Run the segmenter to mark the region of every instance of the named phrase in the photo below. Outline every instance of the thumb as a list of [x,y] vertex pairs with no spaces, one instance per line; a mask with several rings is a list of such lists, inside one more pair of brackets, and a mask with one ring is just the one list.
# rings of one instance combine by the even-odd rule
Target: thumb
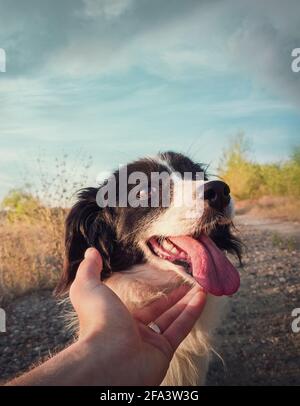
[[84,291],[93,287],[100,284],[100,278],[103,267],[102,259],[100,253],[94,248],[88,248],[85,253],[84,260],[80,264],[75,279],[70,288],[70,297],[72,302],[75,297],[79,294],[83,294]]

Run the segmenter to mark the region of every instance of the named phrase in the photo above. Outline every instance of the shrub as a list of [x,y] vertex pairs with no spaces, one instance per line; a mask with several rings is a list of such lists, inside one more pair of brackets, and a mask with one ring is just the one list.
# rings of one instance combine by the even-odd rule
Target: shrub
[[228,149],[224,153],[219,165],[219,174],[230,186],[232,193],[238,200],[255,199],[265,196],[281,196],[300,197],[300,148],[295,148],[289,159],[281,163],[260,164],[250,160],[248,155],[249,149],[249,145],[246,138],[243,134],[240,134],[232,140]]
[[34,197],[29,193],[24,191],[21,189],[12,189],[3,200],[1,204],[1,209],[5,211],[7,216],[8,220],[12,222],[20,220],[25,220],[29,221],[33,220],[40,210],[41,204],[38,198]]

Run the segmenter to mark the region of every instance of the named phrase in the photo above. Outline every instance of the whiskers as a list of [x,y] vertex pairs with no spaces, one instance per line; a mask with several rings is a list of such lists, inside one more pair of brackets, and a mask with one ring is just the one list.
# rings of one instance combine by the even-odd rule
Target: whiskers
[[198,220],[196,227],[196,234],[199,234],[203,232],[206,234],[209,234],[220,226],[229,225],[232,223],[232,220],[227,216],[223,213],[210,209],[206,209],[200,221]]

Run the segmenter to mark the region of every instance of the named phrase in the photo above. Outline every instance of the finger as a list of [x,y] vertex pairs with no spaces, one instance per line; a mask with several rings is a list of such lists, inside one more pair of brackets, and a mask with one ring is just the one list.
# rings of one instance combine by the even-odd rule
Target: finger
[[82,283],[92,280],[100,281],[100,276],[103,266],[103,264],[101,256],[97,249],[93,248],[88,248],[85,253],[84,259],[81,263],[77,271],[75,281]]
[[162,332],[166,331],[169,326],[175,321],[184,310],[195,294],[199,293],[199,288],[200,287],[196,286],[191,289],[178,301],[173,304],[173,306],[168,309],[155,320],[154,319],[155,324],[157,324]]
[[184,338],[189,334],[195,323],[201,314],[205,304],[206,300],[206,293],[202,291],[198,291],[191,299],[187,304],[183,310],[179,315],[163,334],[163,336],[167,339],[174,351],[175,351]]
[[187,292],[191,290],[191,287],[188,285],[182,285],[169,293],[158,299],[149,305],[141,309],[135,310],[133,314],[136,319],[145,324],[147,324],[157,318],[168,309],[170,308],[183,297],[185,296]]
[[82,296],[85,292],[93,286],[101,285],[100,276],[102,269],[102,259],[98,251],[94,248],[90,248],[86,250],[84,260],[80,264],[75,279],[70,288],[70,292],[69,293],[71,301],[74,306],[74,302],[78,296]]

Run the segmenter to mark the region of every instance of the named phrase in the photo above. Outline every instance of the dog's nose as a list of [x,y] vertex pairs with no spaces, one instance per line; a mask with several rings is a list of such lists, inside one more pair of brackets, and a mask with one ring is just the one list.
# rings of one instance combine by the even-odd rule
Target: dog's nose
[[215,209],[220,210],[224,209],[229,203],[230,201],[230,189],[228,185],[224,182],[222,181],[217,180],[213,181],[209,181],[205,183],[204,188],[204,200],[208,200],[209,206]]

